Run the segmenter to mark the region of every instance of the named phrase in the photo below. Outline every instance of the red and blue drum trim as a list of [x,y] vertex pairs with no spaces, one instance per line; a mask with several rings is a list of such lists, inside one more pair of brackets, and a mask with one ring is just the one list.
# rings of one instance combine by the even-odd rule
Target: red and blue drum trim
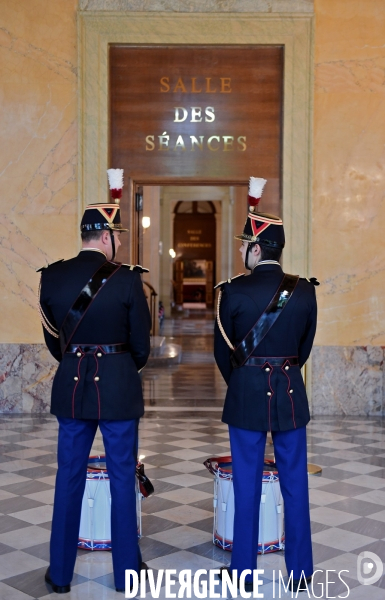
[[[281,545],[278,539],[273,541],[267,542],[264,544],[258,543],[258,554],[263,554],[275,552],[284,549],[285,536],[282,536]],[[223,539],[223,537],[219,536],[217,532],[214,532],[213,539],[213,543],[217,546],[223,550],[232,552],[233,547],[233,541],[231,540]]]

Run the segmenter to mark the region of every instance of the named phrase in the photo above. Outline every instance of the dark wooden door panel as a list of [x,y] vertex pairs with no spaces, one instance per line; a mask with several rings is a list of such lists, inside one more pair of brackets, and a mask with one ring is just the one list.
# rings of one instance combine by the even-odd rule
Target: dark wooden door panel
[[[136,181],[162,182],[180,180],[200,182],[246,183],[250,175],[281,181],[281,155],[283,52],[282,46],[202,47],[148,47],[110,46],[111,164],[125,169],[125,173]],[[279,184],[274,190],[279,194]]]

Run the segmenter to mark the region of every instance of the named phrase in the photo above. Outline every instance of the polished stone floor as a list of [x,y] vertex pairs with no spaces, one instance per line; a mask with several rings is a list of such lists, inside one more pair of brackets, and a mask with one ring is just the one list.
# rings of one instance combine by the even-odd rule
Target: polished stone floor
[[[213,479],[202,463],[208,457],[229,454],[228,428],[220,421],[220,408],[225,390],[212,359],[212,318],[204,314],[195,319],[191,317],[165,322],[164,334],[182,343],[184,354],[181,365],[158,373],[144,373],[143,382],[146,398],[147,412],[140,425],[140,454],[155,488],[156,494],[142,502],[142,522],[143,536],[140,542],[144,559],[153,570],[213,569],[229,562],[230,554],[212,545],[213,509]],[[322,570],[315,576],[314,597],[347,597],[353,600],[383,600],[385,596],[385,575],[372,586],[361,585],[357,578],[357,558],[364,551],[373,552],[385,563],[385,429],[382,419],[321,417],[312,420],[308,428],[309,461],[322,466],[323,475],[309,477],[314,560],[316,568]],[[0,419],[0,600],[29,600],[55,597],[43,580],[49,559],[49,541],[56,463],[57,422],[52,416],[3,415]],[[62,597],[71,600],[112,600],[125,597],[114,590],[110,552],[88,552],[79,550],[71,593]],[[262,592],[267,599],[278,597],[278,590],[273,591],[273,572],[285,571],[283,551],[258,558],[258,568],[264,569]],[[102,438],[97,434],[93,449],[96,454],[103,451]],[[330,582],[328,592],[324,586],[327,569]],[[336,573],[341,570],[349,592]],[[155,385],[151,387],[149,377],[157,377]],[[162,587],[159,598],[166,598]],[[266,453],[271,454],[273,447],[269,445]]]
[[226,391],[226,386],[215,364],[213,356],[213,324],[214,314],[210,311],[192,311],[186,311],[183,317],[166,320],[163,325],[161,334],[165,336],[167,340],[182,346],[182,355],[181,364],[166,369],[146,368],[143,372],[143,387],[146,407],[153,407],[157,411],[171,410],[178,413],[197,409],[207,411],[211,410],[220,411]]

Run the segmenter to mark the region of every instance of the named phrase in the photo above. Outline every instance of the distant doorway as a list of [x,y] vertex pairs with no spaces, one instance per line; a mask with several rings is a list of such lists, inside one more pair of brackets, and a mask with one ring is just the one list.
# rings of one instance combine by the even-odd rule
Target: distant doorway
[[213,308],[213,283],[215,279],[216,245],[216,224],[214,203],[210,201],[179,201],[176,205],[174,211],[174,220],[173,237],[176,256],[175,260],[173,277],[175,284],[175,306],[191,309]]

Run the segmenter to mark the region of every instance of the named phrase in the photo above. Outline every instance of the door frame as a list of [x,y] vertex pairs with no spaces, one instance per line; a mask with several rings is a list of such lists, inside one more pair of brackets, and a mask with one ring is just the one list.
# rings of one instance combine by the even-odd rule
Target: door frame
[[[88,202],[105,202],[108,197],[106,170],[109,166],[109,69],[108,60],[110,44],[153,45],[224,45],[230,39],[232,45],[247,45],[274,44],[283,45],[285,50],[284,82],[283,155],[282,189],[283,215],[287,242],[284,257],[284,266],[286,271],[308,276],[311,258],[311,185],[313,41],[313,14],[305,13],[155,13],[78,11],[79,80],[79,216]],[[149,177],[147,181],[134,182],[125,180],[130,198],[134,184],[176,184],[175,181],[155,182]],[[196,181],[178,181],[177,185],[197,185]],[[212,186],[221,183],[209,181]]]

